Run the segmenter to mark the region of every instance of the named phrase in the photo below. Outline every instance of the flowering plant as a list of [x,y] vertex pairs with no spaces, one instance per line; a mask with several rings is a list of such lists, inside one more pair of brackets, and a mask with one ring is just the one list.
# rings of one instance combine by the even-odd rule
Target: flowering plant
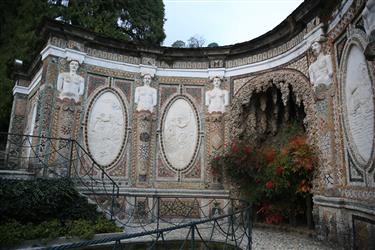
[[299,210],[303,210],[304,199],[311,194],[313,173],[317,163],[317,158],[311,147],[307,144],[306,137],[298,135],[289,140],[287,144],[280,148],[276,149],[274,147],[258,148],[253,148],[243,143],[234,142],[226,151],[226,153],[218,156],[211,162],[213,169],[223,169],[225,174],[229,177],[232,182],[238,185],[243,195],[245,196],[252,202],[260,207],[258,213],[264,216],[267,223],[280,223],[285,218]]

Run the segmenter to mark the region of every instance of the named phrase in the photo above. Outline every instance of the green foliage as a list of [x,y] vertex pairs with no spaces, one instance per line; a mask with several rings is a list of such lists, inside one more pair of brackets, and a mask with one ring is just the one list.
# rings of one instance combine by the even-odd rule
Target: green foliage
[[102,217],[98,217],[96,221],[85,220],[83,219],[68,221],[63,225],[57,220],[45,221],[39,224],[28,223],[23,225],[16,221],[8,222],[4,224],[0,225],[0,246],[10,246],[15,245],[23,241],[28,240],[42,239],[44,241],[49,241],[59,237],[78,237],[82,239],[92,239],[95,234],[115,232],[119,232],[123,231],[114,224],[115,223],[109,221]]
[[80,219],[95,220],[98,215],[95,205],[87,203],[86,199],[80,195],[75,189],[73,183],[67,179],[39,179],[30,181],[2,180],[2,184],[0,187],[0,224],[12,220],[16,220],[22,223],[38,223],[56,218],[62,221]]
[[207,45],[207,47],[211,48],[220,46],[217,44],[219,43],[213,42]]
[[187,42],[187,47],[192,48],[198,48],[203,47],[203,46],[205,43],[205,39],[201,36],[196,35],[191,37],[190,37]]
[[141,42],[149,44],[159,44],[165,39],[165,34],[163,29],[164,21],[164,5],[162,0],[121,0],[117,1],[109,0],[70,0],[68,7],[52,4],[47,0],[29,0],[25,1],[21,0],[4,0],[0,2],[0,111],[0,131],[6,131],[9,123],[12,100],[12,96],[11,91],[13,87],[13,81],[11,75],[13,71],[13,62],[16,58],[22,60],[26,68],[30,65],[32,61],[40,51],[42,46],[39,35],[35,31],[38,26],[45,17],[50,18],[59,18],[66,22],[83,27],[106,36],[128,41],[132,41]]
[[178,48],[182,48],[186,47],[186,46],[185,42],[181,40],[178,40],[174,42],[171,46],[171,47]]
[[84,239],[89,239],[95,234],[121,231],[114,223],[107,220],[100,214],[96,210],[96,206],[92,204],[88,204],[87,200],[76,191],[72,182],[68,179],[39,179],[35,180],[2,180],[0,187],[0,245],[14,245],[24,240],[39,239],[43,239],[50,240],[62,236],[77,236]]
[[[231,179],[233,183],[237,184],[242,192],[242,196],[260,208],[258,212],[264,216],[267,223],[279,223],[284,219],[297,212],[304,213],[305,200],[311,193],[313,175],[318,161],[313,149],[308,145],[304,136],[296,135],[294,137],[290,137],[289,141],[281,147],[252,148],[244,143],[239,143],[235,142],[225,153],[214,158],[211,162],[213,168],[218,173],[224,172]],[[287,134],[286,138],[292,135]]]

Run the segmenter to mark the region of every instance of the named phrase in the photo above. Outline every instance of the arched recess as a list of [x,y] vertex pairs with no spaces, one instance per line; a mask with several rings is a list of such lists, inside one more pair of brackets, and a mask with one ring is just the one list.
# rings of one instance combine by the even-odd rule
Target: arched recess
[[293,69],[280,69],[273,71],[264,73],[253,78],[243,85],[234,97],[231,106],[229,123],[228,121],[227,125],[230,129],[230,140],[237,140],[242,130],[243,122],[243,118],[242,116],[244,107],[247,105],[252,95],[258,93],[266,92],[269,88],[274,87],[280,90],[282,97],[282,101],[284,105],[288,102],[289,96],[294,95],[295,102],[299,106],[303,105],[306,116],[303,121],[310,141],[314,143],[317,139],[315,135],[317,126],[315,116],[316,113],[313,89],[309,80],[305,75],[298,71]]

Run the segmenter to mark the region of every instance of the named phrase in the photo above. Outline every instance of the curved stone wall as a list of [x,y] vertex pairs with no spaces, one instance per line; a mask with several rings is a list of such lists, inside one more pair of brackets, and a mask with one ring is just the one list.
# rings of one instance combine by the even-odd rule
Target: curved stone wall
[[[287,105],[289,95],[306,112],[305,123],[310,141],[319,149],[320,165],[314,185],[314,212],[317,229],[321,236],[358,248],[365,246],[361,239],[374,232],[375,217],[374,110],[374,62],[366,59],[371,36],[365,32],[362,12],[365,8],[366,1],[344,0],[325,24],[318,17],[320,1],[306,1],[282,23],[267,34],[248,42],[215,48],[183,49],[143,46],[102,37],[80,28],[53,21],[46,22],[41,32],[48,39],[39,59],[30,70],[30,81],[19,81],[14,89],[15,101],[12,117],[11,131],[27,131],[20,124],[27,119],[29,124],[35,124],[34,134],[55,137],[74,138],[83,143],[99,164],[108,168],[109,174],[126,190],[141,190],[146,193],[155,188],[183,194],[191,190],[199,190],[213,196],[228,195],[220,192],[228,188],[213,176],[209,162],[216,151],[220,150],[241,132],[241,112],[253,94],[265,92],[273,86],[281,93],[282,104]],[[224,112],[211,112],[206,92],[215,93],[209,96]],[[38,108],[34,123],[26,118],[26,111],[37,104]],[[75,76],[69,80],[75,88],[64,88],[68,72]],[[71,60],[78,62],[78,71],[72,71],[69,64]],[[314,41],[319,43],[318,49],[310,50],[310,46]],[[312,74],[325,82],[313,82]],[[112,144],[99,143],[107,140],[116,143]],[[146,75],[150,76],[151,84],[145,80]],[[348,229],[352,236],[347,238]]]

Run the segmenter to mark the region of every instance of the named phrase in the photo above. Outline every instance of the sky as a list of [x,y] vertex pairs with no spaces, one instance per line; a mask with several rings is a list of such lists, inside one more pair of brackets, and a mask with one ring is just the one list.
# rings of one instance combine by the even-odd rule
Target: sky
[[166,38],[163,44],[165,46],[170,46],[174,41],[179,40],[186,41],[192,36],[204,37],[206,46],[212,42],[217,42],[220,46],[233,44],[250,40],[263,34],[271,30],[279,24],[301,4],[304,0],[163,0],[165,7],[165,18],[167,19],[164,25],[164,29],[166,34]]

